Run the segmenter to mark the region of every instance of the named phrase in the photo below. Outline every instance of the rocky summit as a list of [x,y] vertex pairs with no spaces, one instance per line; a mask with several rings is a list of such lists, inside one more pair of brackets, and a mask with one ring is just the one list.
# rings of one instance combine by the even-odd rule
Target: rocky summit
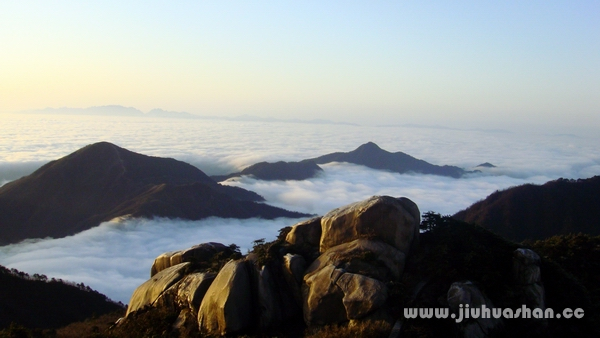
[[[157,257],[151,270],[151,278],[134,292],[127,312],[129,317],[135,317],[135,312],[149,305],[164,306],[165,300],[170,299],[169,307],[177,309],[182,327],[192,326],[207,334],[225,335],[260,330],[269,330],[295,318],[303,318],[306,325],[321,325],[361,319],[380,310],[388,298],[387,281],[400,279],[408,252],[418,241],[420,218],[418,207],[409,199],[384,196],[375,196],[367,200],[334,210],[327,215],[295,224],[282,239],[280,251],[273,252],[271,248],[262,253],[260,249],[244,257],[230,260],[219,267],[218,260],[235,256],[232,248],[216,243],[205,243],[186,250],[165,253]],[[191,290],[184,280],[195,273],[203,273],[204,280],[210,280],[210,287],[202,291],[200,306],[196,308],[187,299],[198,298],[198,290]],[[193,266],[205,268],[202,272],[195,270]],[[179,304],[187,304],[183,309]]]
[[[532,308],[546,309],[548,301],[557,307],[587,307],[580,287],[563,272],[540,257],[536,252],[505,240],[479,227],[440,216],[431,221],[432,214],[427,214],[427,231],[422,232],[419,208],[410,199],[385,196],[374,196],[365,200],[335,209],[323,216],[313,218],[283,229],[275,241],[268,243],[258,239],[252,251],[243,257],[234,245],[204,243],[188,249],[158,255],[151,270],[151,278],[133,293],[126,316],[118,325],[124,330],[154,313],[167,313],[173,334],[218,336],[231,335],[284,336],[324,335],[335,336],[394,336],[405,330],[410,337],[417,333],[427,336],[485,337],[519,333],[541,335],[554,330],[571,330],[576,323],[578,330],[589,330],[585,321],[566,324],[560,321],[509,321],[501,319],[468,318],[459,324],[452,320],[407,321],[403,309],[410,307],[445,308],[456,315],[466,306],[491,308],[495,306],[516,308],[524,304]],[[544,283],[543,274],[549,275],[549,283]]]

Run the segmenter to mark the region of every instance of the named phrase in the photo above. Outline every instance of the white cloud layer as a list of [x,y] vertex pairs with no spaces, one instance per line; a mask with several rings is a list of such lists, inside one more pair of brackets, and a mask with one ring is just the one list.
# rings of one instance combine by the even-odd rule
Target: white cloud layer
[[546,176],[536,176],[525,179],[502,176],[489,176],[482,174],[474,174],[462,179],[457,179],[432,175],[401,174],[371,169],[363,166],[345,163],[332,163],[321,166],[325,170],[318,177],[302,181],[261,181],[247,176],[231,179],[223,183],[229,185],[237,186],[254,191],[264,196],[270,204],[284,208],[309,213],[322,215],[335,208],[376,195],[404,196],[414,201],[423,212],[432,210],[444,214],[454,214],[497,190],[502,190],[512,186],[528,183],[543,183],[551,179]]
[[599,136],[553,135],[541,133],[535,130],[494,132],[483,130],[464,130],[393,126],[386,127],[226,121],[128,117],[11,115],[1,115],[0,132],[4,140],[0,145],[0,179],[14,179],[15,173],[6,178],[6,173],[17,171],[27,175],[37,165],[62,157],[86,145],[101,141],[112,142],[127,149],[149,155],[171,157],[191,163],[209,174],[227,173],[261,161],[300,160],[338,151],[350,151],[371,140],[390,152],[401,151],[434,164],[446,164],[469,168],[484,162],[496,164],[500,173],[523,178],[540,175],[574,177],[587,176],[600,173],[588,170],[590,166],[600,166]]
[[236,243],[241,246],[242,253],[246,253],[252,246],[252,241],[262,238],[273,240],[281,228],[294,224],[299,220],[282,218],[274,220],[251,219],[246,220],[211,218],[199,221],[188,221],[164,219],[135,219],[122,222],[112,221],[73,236],[57,239],[45,239],[0,247],[0,264],[30,273],[40,273],[52,277],[84,283],[116,300],[128,303],[133,290],[150,277],[150,269],[154,258],[164,252],[188,248],[196,244],[214,241],[226,244]]
[[[434,164],[454,165],[469,169],[484,162],[490,162],[498,167],[460,179],[428,175],[403,175],[375,170],[352,164],[334,163],[323,166],[324,172],[318,177],[303,181],[259,181],[245,176],[226,183],[253,190],[264,196],[269,204],[308,213],[323,214],[334,208],[375,195],[405,196],[416,202],[422,212],[431,210],[444,214],[452,214],[487,196],[496,190],[526,183],[541,183],[558,178],[586,178],[600,174],[599,136],[548,135],[529,130],[525,133],[410,127],[375,127],[274,123],[74,116],[29,116],[3,115],[0,134],[4,136],[0,145],[0,184],[30,173],[45,162],[62,157],[88,144],[100,141],[108,141],[133,151],[155,156],[171,157],[188,162],[211,174],[232,172],[259,161],[300,160],[338,151],[350,151],[371,140],[390,152],[401,151]],[[163,252],[181,249],[203,242],[214,241],[242,246],[244,253],[254,240],[260,238],[273,239],[280,228],[293,224],[298,220],[280,219],[274,221],[211,219],[193,222],[162,219],[105,223],[101,226],[67,238],[44,240],[0,247],[0,264],[25,271],[87,284],[114,299],[126,302],[135,288],[148,278],[153,259]]]

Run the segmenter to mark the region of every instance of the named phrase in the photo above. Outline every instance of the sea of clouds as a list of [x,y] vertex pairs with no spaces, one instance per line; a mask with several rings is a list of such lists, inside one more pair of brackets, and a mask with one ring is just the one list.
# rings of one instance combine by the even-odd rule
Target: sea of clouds
[[105,222],[99,226],[69,237],[56,239],[33,240],[23,243],[0,247],[0,264],[12,268],[31,273],[40,273],[52,277],[86,284],[113,299],[127,304],[134,289],[150,278],[150,269],[155,257],[164,252],[182,249],[202,242],[220,242],[240,245],[242,253],[246,253],[251,247],[252,241],[263,238],[270,240],[275,239],[279,229],[294,223],[298,220],[281,218],[274,220],[251,219],[245,220],[212,218],[200,221],[191,221],[164,219],[135,219],[123,222],[117,221]]
[[[379,127],[290,123],[187,120],[158,118],[39,115],[5,115],[0,130],[0,185],[35,171],[45,163],[66,155],[88,144],[101,141],[109,141],[127,149],[149,155],[175,158],[193,164],[208,174],[221,174],[237,171],[248,165],[261,161],[296,161],[338,151],[350,151],[371,140],[387,151],[401,151],[434,164],[459,166],[468,169],[484,162],[490,162],[498,167],[459,179],[428,175],[400,174],[380,171],[345,163],[332,163],[322,166],[325,171],[313,179],[302,181],[262,181],[247,177],[232,179],[222,183],[252,190],[264,196],[269,204],[293,210],[321,215],[337,207],[375,195],[405,196],[416,202],[422,212],[431,210],[444,214],[454,214],[495,191],[526,183],[540,184],[558,178],[586,178],[600,174],[600,151],[597,146],[599,137],[576,135],[548,134],[531,130],[525,132],[447,129],[434,127],[396,126]],[[0,265],[89,285],[112,298],[127,303],[133,290],[148,278],[153,259],[163,252],[181,249],[203,242],[214,241],[226,244],[237,243],[245,253],[256,239],[272,240],[281,228],[299,221],[293,219],[259,220],[212,219],[189,221],[163,219],[114,221],[67,238],[40,240],[0,247]]]

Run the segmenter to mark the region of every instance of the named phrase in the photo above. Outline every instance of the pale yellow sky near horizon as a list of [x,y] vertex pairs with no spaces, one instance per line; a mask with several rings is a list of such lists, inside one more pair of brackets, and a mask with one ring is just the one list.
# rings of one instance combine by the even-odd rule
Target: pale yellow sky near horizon
[[517,124],[546,124],[562,127],[600,127],[600,5],[594,1],[485,4],[477,2],[434,2],[423,4],[390,1],[333,3],[329,2],[277,3],[132,1],[100,3],[22,1],[0,3],[0,112],[16,112],[31,109],[117,105],[130,106],[145,111],[157,108],[203,115],[231,116],[244,114],[280,118],[322,118],[359,123],[421,123],[454,125],[481,124],[490,126]]

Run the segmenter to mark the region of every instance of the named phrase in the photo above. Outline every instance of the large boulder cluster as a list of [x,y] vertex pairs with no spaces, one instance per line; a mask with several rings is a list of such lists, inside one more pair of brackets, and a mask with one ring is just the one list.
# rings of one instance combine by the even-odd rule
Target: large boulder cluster
[[[136,289],[132,296],[124,323],[151,309],[167,309],[177,316],[172,328],[212,336],[281,333],[296,325],[311,328],[325,325],[346,323],[350,326],[384,321],[391,325],[397,319],[397,326],[402,324],[398,314],[390,312],[397,302],[395,285],[403,284],[403,277],[411,278],[418,252],[436,249],[424,247],[426,236],[422,236],[422,248],[418,251],[420,231],[420,213],[417,205],[407,198],[396,198],[388,196],[375,196],[334,210],[322,216],[306,220],[282,230],[275,242],[256,241],[254,251],[243,257],[234,245],[226,246],[219,243],[203,243],[188,249],[164,253],[156,258],[151,269],[151,278]],[[511,287],[522,303],[532,308],[545,308],[545,294],[540,275],[540,256],[528,249],[519,249],[513,252]],[[452,284],[447,292],[445,304],[455,314],[465,307],[495,307],[476,282],[463,280]],[[456,325],[456,334],[463,337],[484,337],[503,332],[504,323],[499,319],[469,318]],[[427,277],[421,276],[415,290],[408,292],[416,295],[428,282]],[[540,321],[534,323],[533,333],[543,332],[548,322]]]
[[130,302],[126,319],[135,316],[135,312],[150,307],[166,307],[180,314],[174,325],[179,328],[196,326],[200,332],[213,335],[224,335],[247,332],[267,332],[271,329],[303,318],[307,326],[329,324],[360,320],[375,315],[385,315],[384,305],[388,297],[387,281],[400,279],[406,259],[413,247],[418,243],[420,216],[419,208],[410,199],[385,196],[375,196],[366,200],[333,210],[322,217],[317,217],[294,225],[276,249],[275,255],[266,260],[255,252],[228,262],[217,271],[206,269],[215,258],[229,257],[233,253],[232,248],[218,243],[204,243],[185,250],[165,253],[157,257],[151,269],[151,278],[135,290]]

